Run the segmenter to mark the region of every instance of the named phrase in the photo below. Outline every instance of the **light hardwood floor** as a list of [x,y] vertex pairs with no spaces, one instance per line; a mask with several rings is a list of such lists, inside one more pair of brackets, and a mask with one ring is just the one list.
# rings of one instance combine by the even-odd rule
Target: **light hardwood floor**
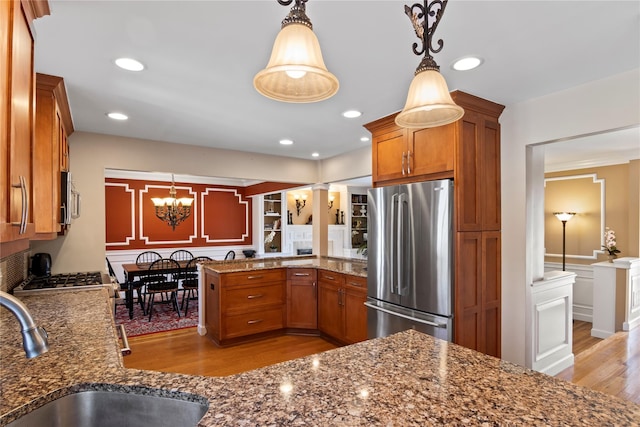
[[[225,348],[216,347],[208,338],[197,335],[195,328],[128,338],[133,353],[124,358],[125,366],[131,368],[209,376],[225,376],[254,369],[332,349],[334,345],[318,337],[298,336],[282,336],[246,344]],[[556,377],[640,404],[640,328],[628,332],[620,332],[606,340],[592,339],[589,332],[591,327],[590,323],[575,326],[574,343],[577,353],[574,366],[560,373]]]

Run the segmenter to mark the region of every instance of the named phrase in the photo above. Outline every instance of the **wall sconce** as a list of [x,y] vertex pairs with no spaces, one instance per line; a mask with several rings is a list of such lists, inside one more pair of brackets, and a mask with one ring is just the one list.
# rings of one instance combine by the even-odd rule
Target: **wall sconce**
[[562,271],[565,271],[565,266],[566,252],[565,248],[566,236],[565,238],[566,230],[566,223],[576,215],[576,212],[554,212],[554,214],[562,223],[563,228],[562,239],[562,265],[563,263]]
[[175,227],[189,217],[191,213],[191,206],[194,200],[193,198],[183,198],[177,199],[176,196],[177,192],[175,187],[174,176],[172,173],[172,181],[169,193],[170,197],[164,198],[151,198],[152,201],[155,207],[155,212],[157,217],[168,224],[175,232]]
[[[438,48],[433,49],[432,37],[444,12],[448,0],[436,0],[430,1],[425,0],[423,4],[415,3],[410,7],[405,5],[405,13],[411,21],[417,37],[422,41],[422,47],[418,50],[418,42],[412,45],[414,54],[419,55],[424,53],[424,57],[417,68],[410,86],[405,106],[401,112],[396,116],[395,121],[398,126],[408,128],[428,128],[446,125],[460,119],[464,114],[464,110],[452,100],[445,79],[439,71],[439,67],[431,54],[440,52],[443,46],[442,38],[437,41]],[[433,18],[430,23],[428,17]]]
[[334,203],[334,198],[335,200],[334,196],[329,196],[329,201],[328,210],[329,210],[333,207]]
[[294,197],[296,205],[296,208],[297,216],[299,216],[302,209],[305,207],[306,203],[307,195],[303,195],[301,196],[295,193]]

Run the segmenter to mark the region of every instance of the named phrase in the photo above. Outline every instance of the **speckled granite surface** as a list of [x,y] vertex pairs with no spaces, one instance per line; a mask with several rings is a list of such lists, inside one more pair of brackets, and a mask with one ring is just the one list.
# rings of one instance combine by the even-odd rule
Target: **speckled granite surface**
[[295,257],[243,259],[228,261],[217,261],[205,262],[204,266],[209,269],[219,273],[225,273],[279,268],[288,267],[309,268],[307,267],[318,268],[363,277],[367,276],[366,268],[367,264],[365,260],[360,260],[341,258],[306,256],[297,256]]
[[599,426],[610,425],[627,426],[640,424],[640,406],[596,392],[412,331],[369,341],[230,377],[214,378],[125,369],[118,348],[105,290],[91,291],[54,293],[23,298],[37,322],[46,328],[50,335],[51,351],[39,358],[28,360],[23,355],[17,323],[6,309],[0,310],[0,377],[1,381],[0,426],[55,398],[77,390],[104,389],[169,396],[177,395],[184,399],[210,402],[209,410],[199,426],[254,426],[261,425],[347,426],[504,425]]

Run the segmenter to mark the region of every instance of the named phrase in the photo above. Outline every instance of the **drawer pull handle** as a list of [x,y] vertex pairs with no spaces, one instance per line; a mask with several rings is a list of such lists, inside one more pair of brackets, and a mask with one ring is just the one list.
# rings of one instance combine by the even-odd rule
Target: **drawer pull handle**
[[361,287],[361,285],[359,283],[355,282],[349,282],[349,285],[356,287]]
[[249,295],[248,294],[247,299],[253,299],[260,298],[264,296],[263,294],[258,294],[254,295]]
[[329,280],[335,280],[335,277],[327,275],[325,275],[325,278]]
[[257,319],[255,320],[251,320],[247,321],[247,324],[256,324],[262,322],[262,319]]
[[294,276],[310,276],[310,274],[308,273],[294,273]]
[[215,285],[214,283],[210,283],[210,288],[211,290],[215,290]]
[[260,275],[256,275],[258,276],[248,276],[247,279],[249,280],[256,279],[260,279],[264,276]]

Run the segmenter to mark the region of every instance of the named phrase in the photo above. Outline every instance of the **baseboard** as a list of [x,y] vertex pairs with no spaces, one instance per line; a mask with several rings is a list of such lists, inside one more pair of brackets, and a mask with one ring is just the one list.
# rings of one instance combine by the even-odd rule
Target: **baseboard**
[[607,338],[613,335],[614,333],[608,331],[596,329],[591,329],[591,336],[598,338],[606,339]]
[[574,354],[572,353],[552,364],[539,371],[550,376],[554,376],[568,368],[574,365]]

